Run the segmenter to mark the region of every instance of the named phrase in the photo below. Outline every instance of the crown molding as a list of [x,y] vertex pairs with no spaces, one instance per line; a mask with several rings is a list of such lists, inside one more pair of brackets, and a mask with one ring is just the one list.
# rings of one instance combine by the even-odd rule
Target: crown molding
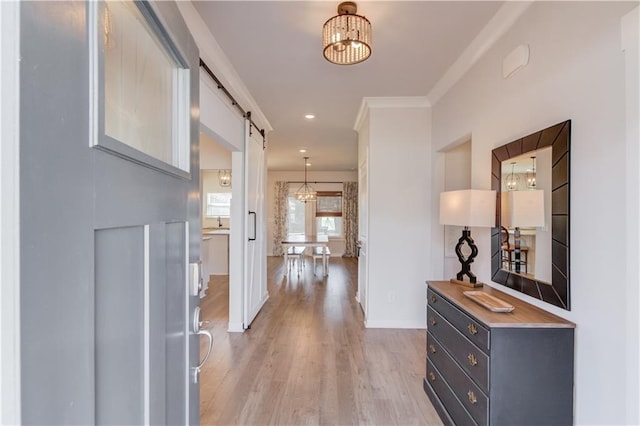
[[427,108],[431,106],[431,104],[426,96],[407,96],[405,97],[365,97],[363,98],[358,112],[356,118],[354,126],[354,130],[358,131],[362,125],[367,114],[370,109],[387,108],[385,109],[396,108]]
[[493,17],[461,54],[458,58],[431,90],[427,96],[431,104],[435,105],[478,61],[513,25],[534,2],[530,0],[524,1],[508,1],[503,4]]
[[226,55],[209,30],[202,18],[190,1],[178,1],[176,3],[199,49],[200,57],[215,73],[216,76],[224,86],[244,109],[251,112],[252,116],[252,120],[267,132],[273,130],[268,120],[230,62]]

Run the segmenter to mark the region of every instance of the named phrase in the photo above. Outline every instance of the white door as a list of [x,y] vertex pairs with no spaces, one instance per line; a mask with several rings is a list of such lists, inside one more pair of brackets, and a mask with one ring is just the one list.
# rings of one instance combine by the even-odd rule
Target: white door
[[244,306],[244,327],[248,328],[268,298],[266,278],[266,255],[265,202],[266,163],[264,145],[264,137],[246,120],[246,139],[245,152],[246,200],[247,212],[245,230],[246,230],[245,253]]
[[200,205],[199,194],[198,140],[198,81],[198,50],[174,3],[95,2],[21,2],[20,20],[21,34],[20,144],[21,192],[21,363],[22,423],[28,424],[198,424],[198,386],[193,379],[193,367],[199,362],[199,344],[192,328],[194,311],[199,301],[196,289],[188,285],[188,264],[198,261],[200,245]]

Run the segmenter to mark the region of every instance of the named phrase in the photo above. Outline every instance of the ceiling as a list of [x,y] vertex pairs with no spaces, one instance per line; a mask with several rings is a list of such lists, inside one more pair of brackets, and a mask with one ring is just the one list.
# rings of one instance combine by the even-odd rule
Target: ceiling
[[[355,65],[343,66],[331,64],[323,58],[321,36],[323,22],[336,14],[338,2],[328,1],[192,1],[195,7],[273,128],[268,135],[268,170],[298,170],[302,168],[302,155],[309,155],[311,164],[310,170],[355,170],[357,166],[357,134],[353,128],[363,97],[426,96],[498,10],[503,2],[469,1],[361,1],[357,3],[359,13],[372,22],[372,55],[367,61]],[[304,119],[307,113],[316,114],[313,120]],[[307,154],[299,153],[300,148],[307,148]]]

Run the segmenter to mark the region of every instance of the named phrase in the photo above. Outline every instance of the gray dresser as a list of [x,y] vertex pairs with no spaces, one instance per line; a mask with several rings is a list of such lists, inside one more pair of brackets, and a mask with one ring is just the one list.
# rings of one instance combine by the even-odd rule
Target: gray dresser
[[[476,289],[441,281],[427,282],[427,337],[426,376],[422,386],[445,424],[466,425],[569,425],[573,424],[574,324],[527,303],[487,286]],[[511,313],[493,312],[464,296],[463,291],[481,290],[515,307]]]

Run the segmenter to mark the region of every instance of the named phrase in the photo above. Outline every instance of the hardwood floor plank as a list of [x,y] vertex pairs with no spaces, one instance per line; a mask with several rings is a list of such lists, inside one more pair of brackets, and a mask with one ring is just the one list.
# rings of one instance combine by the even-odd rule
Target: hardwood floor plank
[[[331,258],[328,277],[314,276],[310,260],[299,276],[295,271],[285,277],[282,258],[269,257],[267,266],[269,299],[246,333],[228,333],[228,276],[211,276],[207,296],[201,300],[202,318],[211,321],[215,349],[201,373],[201,424],[212,425],[436,425],[442,424],[422,389],[425,360],[425,330],[365,329],[363,313],[355,297],[357,286],[357,261],[353,259]],[[205,350],[203,338],[200,350]]]

